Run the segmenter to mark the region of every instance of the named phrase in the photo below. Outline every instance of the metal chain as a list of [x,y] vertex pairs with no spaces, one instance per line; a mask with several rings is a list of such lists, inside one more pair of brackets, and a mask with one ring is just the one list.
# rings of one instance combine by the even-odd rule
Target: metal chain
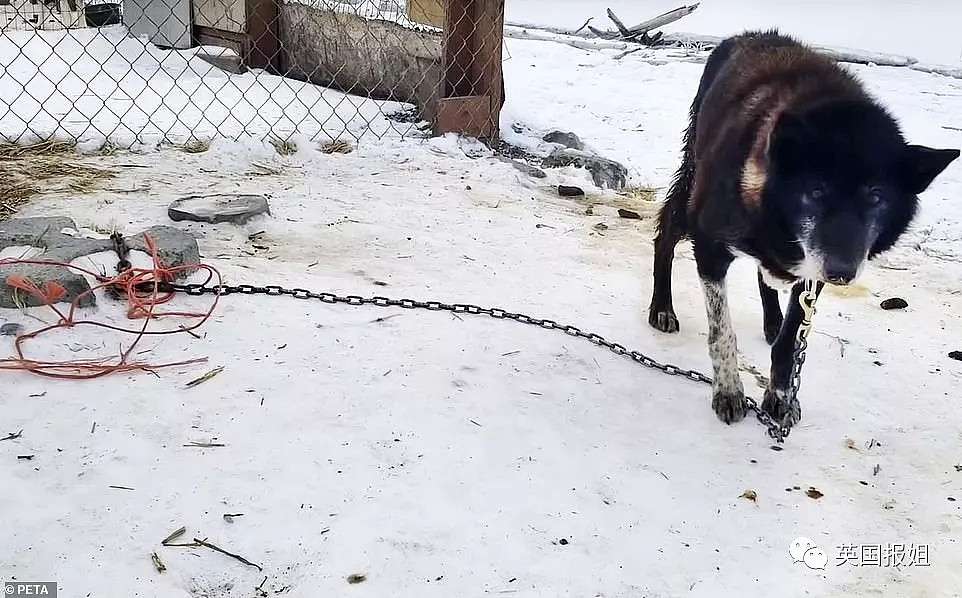
[[[397,307],[407,309],[423,309],[431,311],[445,311],[457,314],[484,315],[497,319],[506,319],[551,330],[558,330],[572,336],[584,339],[603,347],[618,355],[626,356],[644,366],[674,376],[678,376],[711,385],[712,378],[696,370],[686,369],[667,363],[662,363],[638,351],[629,349],[621,344],[610,341],[598,334],[584,331],[577,327],[509,311],[499,308],[489,308],[460,303],[450,304],[437,301],[423,301],[408,299],[394,299],[380,296],[368,297],[353,295],[341,295],[325,292],[318,293],[299,288],[290,289],[275,285],[257,286],[246,284],[234,285],[173,284],[159,283],[158,290],[165,292],[179,292],[195,296],[210,294],[229,295],[233,294],[281,296],[290,296],[297,299],[315,299],[328,304],[343,304],[355,306],[371,305],[379,307]],[[768,436],[782,444],[789,433],[789,428],[781,425],[759,407],[757,402],[750,397],[745,397],[746,405],[766,428]],[[803,334],[800,328],[800,341],[796,350],[792,381],[793,397],[800,383],[798,378],[807,345],[805,339],[811,324],[810,314],[814,312],[813,299],[811,312],[806,311],[806,326]]]
[[788,399],[790,405],[796,401],[801,382],[801,372],[805,359],[805,352],[808,346],[807,338],[812,328],[812,321],[816,310],[815,306],[817,295],[814,291],[814,283],[811,279],[805,281],[805,287],[799,297],[799,302],[803,311],[803,319],[799,326],[796,341],[796,345],[793,355],[793,365],[790,378],[790,393]]

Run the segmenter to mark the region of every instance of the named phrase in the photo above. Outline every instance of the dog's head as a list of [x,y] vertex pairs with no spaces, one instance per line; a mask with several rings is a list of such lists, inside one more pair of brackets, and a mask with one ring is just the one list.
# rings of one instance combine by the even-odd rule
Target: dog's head
[[917,211],[918,197],[949,164],[960,156],[959,150],[935,149],[906,143],[895,120],[881,107],[863,102],[828,103],[801,113],[786,112],[780,116],[769,139],[768,152],[769,164],[768,199],[762,204],[797,240],[804,257],[790,269],[796,276],[847,285],[858,277],[866,260],[891,247],[906,229]]

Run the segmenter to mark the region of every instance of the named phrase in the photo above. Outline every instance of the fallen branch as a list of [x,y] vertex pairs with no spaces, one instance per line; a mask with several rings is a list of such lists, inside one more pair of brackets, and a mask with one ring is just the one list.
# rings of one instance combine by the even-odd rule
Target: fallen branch
[[633,34],[637,35],[648,32],[679,20],[682,18],[691,14],[698,8],[699,4],[695,4],[681,7],[657,16],[629,28],[628,31]]
[[583,50],[601,50],[605,49],[624,50],[628,47],[625,42],[610,40],[602,40],[589,38],[575,37],[565,34],[560,34],[535,28],[517,28],[513,26],[506,26],[504,32],[505,38],[556,42]]
[[624,38],[632,37],[632,33],[615,14],[609,7],[607,10],[607,14],[609,18],[615,25],[618,30]]

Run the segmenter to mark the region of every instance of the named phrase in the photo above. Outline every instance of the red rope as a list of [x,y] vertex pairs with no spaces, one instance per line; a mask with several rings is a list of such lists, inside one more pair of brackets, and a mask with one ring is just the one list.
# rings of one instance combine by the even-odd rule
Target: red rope
[[[221,284],[221,275],[213,268],[203,264],[193,264],[175,267],[166,267],[159,258],[155,241],[145,232],[145,243],[152,260],[152,268],[129,268],[111,278],[68,263],[39,259],[1,259],[0,266],[20,264],[62,266],[94,278],[100,284],[75,296],[66,312],[56,306],[57,300],[67,295],[66,289],[57,282],[45,281],[39,286],[18,273],[7,276],[7,284],[32,296],[55,313],[59,319],[57,323],[18,336],[15,340],[16,357],[0,359],[0,370],[21,370],[52,378],[67,379],[92,379],[115,373],[139,370],[147,371],[206,362],[207,357],[169,363],[153,364],[131,358],[139,342],[146,336],[190,332],[206,323],[216,309],[219,294],[206,312],[158,311],[156,307],[170,301],[175,293],[159,291],[159,284],[173,282],[179,273],[198,270],[208,272],[208,283],[214,279]],[[72,328],[77,326],[91,326],[134,335],[132,344],[115,356],[59,361],[49,361],[27,358],[23,347],[26,342],[54,330]],[[138,329],[130,329],[92,320],[76,320],[80,303],[87,296],[101,289],[111,290],[127,300],[127,317],[132,320],[143,319],[143,325]],[[150,321],[166,317],[178,317],[198,319],[196,323],[173,330],[148,330]]]

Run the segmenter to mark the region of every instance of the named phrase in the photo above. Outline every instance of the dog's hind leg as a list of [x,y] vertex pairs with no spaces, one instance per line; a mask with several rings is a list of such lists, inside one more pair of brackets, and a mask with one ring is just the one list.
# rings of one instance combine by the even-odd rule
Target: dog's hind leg
[[[678,214],[679,207],[676,198],[669,194],[669,198],[663,206],[659,216],[659,230],[654,243],[654,261],[653,274],[654,280],[651,304],[649,308],[649,324],[662,332],[673,333],[679,331],[679,324],[672,305],[671,278],[675,247],[683,235],[683,225],[679,220],[684,218],[684,213]],[[680,210],[684,209],[682,202]]]
[[679,324],[672,305],[671,274],[675,247],[680,239],[688,233],[687,213],[694,183],[696,166],[694,147],[697,129],[698,116],[704,98],[732,55],[736,45],[735,40],[729,39],[724,41],[710,53],[701,77],[698,89],[689,110],[689,124],[683,136],[682,162],[674,177],[659,215],[659,229],[654,244],[653,292],[649,312],[649,324],[660,331],[671,333],[679,331]]
[[[804,315],[799,299],[804,288],[804,281],[793,285],[790,301],[786,311],[784,322],[771,349],[771,366],[769,387],[766,391],[761,408],[781,424],[790,427],[801,420],[800,405],[797,397],[793,400],[789,399],[792,372],[797,334]],[[815,290],[816,296],[821,293],[825,283],[817,282]]]
[[729,424],[742,419],[746,412],[744,389],[739,373],[737,358],[737,342],[730,315],[727,298],[727,273],[734,256],[721,244],[711,241],[705,241],[696,237],[694,244],[696,262],[704,293],[709,329],[708,345],[714,371],[712,407],[721,420]]
[[778,292],[765,283],[761,270],[760,268],[758,274],[758,283],[763,312],[763,326],[765,338],[768,344],[771,345],[775,342],[783,323],[783,317],[779,301]]

